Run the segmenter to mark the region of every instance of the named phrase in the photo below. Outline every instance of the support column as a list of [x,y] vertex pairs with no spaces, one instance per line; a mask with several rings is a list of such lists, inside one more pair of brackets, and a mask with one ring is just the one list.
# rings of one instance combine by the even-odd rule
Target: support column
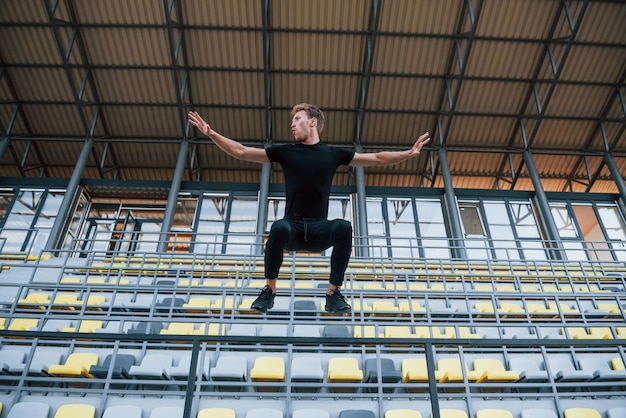
[[449,222],[453,251],[453,257],[463,259],[467,258],[465,249],[463,232],[461,227],[461,223],[458,210],[457,211],[456,199],[452,183],[452,179],[447,159],[446,150],[443,148],[439,148],[438,153],[438,158],[441,171],[442,179],[444,183],[444,202]]
[[604,155],[604,160],[618,189],[620,196],[623,205],[626,205],[626,185],[613,156],[610,152]]
[[271,174],[271,163],[263,163],[261,173],[260,187],[258,199],[258,213],[256,225],[256,234],[254,255],[259,255],[263,254],[263,240],[267,218],[270,180]]
[[[369,257],[369,250],[367,236],[368,238],[368,231],[367,210],[366,201],[365,180],[364,167],[360,166],[355,167],[356,188],[357,192],[356,199],[357,199],[356,214],[357,224],[355,232],[358,238],[357,243],[357,249],[356,254],[361,257]],[[357,145],[355,151],[361,154],[362,150],[362,145]]]
[[556,224],[550,210],[549,203],[541,182],[540,177],[530,151],[526,150],[523,154],[523,159],[528,171],[534,188],[538,213],[546,235],[548,240],[548,248],[553,259],[558,260],[564,260],[566,259]]
[[61,203],[59,209],[48,238],[45,249],[52,252],[60,247],[62,239],[62,234],[67,222],[71,219],[70,212],[71,206],[78,191],[81,178],[85,168],[94,143],[93,137],[88,137],[85,141],[71,177],[68,183],[65,194]]
[[162,253],[167,252],[169,236],[176,212],[176,208],[178,201],[178,197],[184,172],[189,148],[189,140],[185,138],[181,143],[177,162],[169,193],[163,221],[158,245],[157,252]]

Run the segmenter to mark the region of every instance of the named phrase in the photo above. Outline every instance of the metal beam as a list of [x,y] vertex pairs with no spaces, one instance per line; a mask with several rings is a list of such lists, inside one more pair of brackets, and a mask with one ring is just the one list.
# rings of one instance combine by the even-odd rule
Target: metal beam
[[[535,102],[536,113],[531,119],[535,121],[530,134],[522,135],[524,142],[524,150],[530,150],[533,144],[542,121],[545,117],[546,112],[570,52],[588,6],[588,1],[584,1],[579,12],[577,19],[573,19],[567,2],[561,1],[557,12],[551,26],[543,51],[542,58],[538,61],[533,74],[532,80],[538,79],[547,62],[552,67],[552,78],[542,102],[538,89],[539,83],[532,81],[520,109],[520,115],[508,143],[509,147],[513,147],[518,136],[518,129],[524,126],[525,113],[533,99]],[[561,36],[557,36],[557,30],[561,28],[560,22],[563,16],[566,20],[570,33],[565,39]],[[514,190],[525,160],[522,159],[513,174],[510,189]],[[556,62],[552,45],[562,47],[563,51],[560,60]],[[502,159],[496,178],[503,178],[507,161]]]
[[368,25],[365,42],[365,54],[363,58],[362,70],[360,76],[356,112],[356,122],[354,138],[354,144],[357,146],[361,145],[362,137],[362,133],[369,92],[374,53],[379,23],[381,4],[381,0],[371,0],[370,7],[370,11]]
[[[476,30],[482,7],[483,1],[479,0],[476,7],[472,4],[472,0],[465,0],[462,7],[456,29],[456,35],[451,49],[448,58],[445,81],[442,87],[437,108],[439,111],[435,124],[430,131],[433,136],[437,132],[440,142],[439,147],[445,147],[450,131],[450,129],[463,82],[469,58],[475,38]],[[438,160],[433,170],[434,175],[431,181],[431,185],[434,186],[439,168]],[[458,68],[458,75],[453,75],[455,62]],[[466,25],[469,21],[470,27],[469,31],[466,31]],[[442,120],[442,115],[447,116],[444,124]],[[464,40],[466,45],[461,45]]]

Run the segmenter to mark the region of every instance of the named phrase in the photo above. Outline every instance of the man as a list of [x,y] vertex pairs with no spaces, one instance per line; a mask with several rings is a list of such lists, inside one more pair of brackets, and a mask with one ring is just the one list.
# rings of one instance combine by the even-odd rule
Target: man
[[329,146],[320,141],[320,135],[323,129],[325,120],[323,112],[317,106],[303,103],[294,106],[291,112],[291,132],[297,143],[271,146],[265,149],[245,146],[218,133],[195,112],[189,112],[190,123],[211,139],[223,151],[234,158],[255,163],[277,162],[282,166],[285,178],[286,200],[285,217],[272,224],[265,250],[265,273],[267,284],[250,307],[262,313],[273,307],[276,290],[276,280],[283,261],[283,250],[305,250],[319,252],[332,247],[329,284],[326,294],[325,310],[334,313],[348,313],[351,309],[340,290],[351,253],[352,229],[350,222],[339,219],[327,220],[329,199],[333,177],[338,167],[343,164],[351,166],[370,166],[391,165],[419,155],[422,148],[430,139],[428,132],[421,135],[409,150],[394,152],[358,153],[344,148]]

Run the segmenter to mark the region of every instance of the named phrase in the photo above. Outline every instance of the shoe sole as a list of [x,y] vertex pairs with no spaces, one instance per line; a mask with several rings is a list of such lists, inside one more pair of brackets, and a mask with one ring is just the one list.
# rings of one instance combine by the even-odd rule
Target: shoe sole
[[351,309],[346,309],[344,310],[324,310],[328,313],[333,313],[337,314],[344,313],[350,313],[351,311]]
[[261,313],[265,313],[274,306],[271,306],[264,310],[260,309],[257,307],[251,306],[251,310],[252,309],[256,311]]

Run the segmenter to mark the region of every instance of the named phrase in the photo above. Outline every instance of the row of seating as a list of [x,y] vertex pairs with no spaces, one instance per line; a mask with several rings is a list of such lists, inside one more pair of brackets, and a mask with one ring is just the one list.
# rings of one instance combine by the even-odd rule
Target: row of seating
[[[351,304],[355,313],[376,316],[449,316],[470,315],[476,318],[495,317],[502,319],[546,319],[597,318],[623,319],[626,311],[626,299],[578,298],[553,300],[549,297],[514,299],[479,299],[428,297],[392,298],[372,300],[355,295],[345,294]],[[153,292],[137,293],[133,292],[91,293],[84,299],[80,299],[77,293],[59,293],[51,301],[48,293],[32,291],[17,301],[16,309],[45,310],[49,307],[53,310],[76,311],[101,311],[110,309],[117,312],[124,311],[147,311],[159,313],[192,313],[207,314],[233,310],[248,311],[256,295],[193,295],[188,297],[163,295]],[[325,301],[322,297],[314,298],[295,298],[292,303],[290,296],[277,299],[277,310],[311,311],[316,312],[324,310]]]
[[[254,382],[258,381],[285,382],[289,376],[292,382],[316,383],[311,388],[319,391],[321,382],[336,383],[377,383],[380,374],[382,383],[424,383],[429,381],[426,359],[424,355],[401,358],[401,367],[397,368],[393,358],[369,358],[364,360],[363,368],[356,357],[332,356],[295,355],[291,358],[289,372],[286,366],[288,359],[279,355],[260,355],[253,360],[235,352],[220,355],[213,366],[210,356],[198,360],[197,374],[203,381]],[[468,381],[477,383],[514,382],[536,383],[553,381],[558,382],[587,382],[592,381],[613,382],[626,381],[626,372],[623,359],[616,353],[579,355],[574,362],[569,355],[549,354],[547,364],[541,359],[527,354],[509,355],[507,369],[503,357],[466,353],[463,362],[458,355],[446,355],[442,353],[437,360],[434,376],[439,383]],[[167,350],[158,350],[146,353],[140,360],[132,353],[108,354],[99,365],[100,355],[96,352],[87,351],[73,352],[61,363],[62,352],[47,347],[36,350],[27,365],[27,352],[15,346],[7,346],[0,350],[2,374],[21,376],[26,369],[28,374],[37,376],[48,375],[64,377],[106,378],[110,370],[114,378],[161,379],[187,379],[191,368],[192,353],[181,354],[177,361]],[[468,368],[467,363],[473,363],[473,369]],[[254,364],[249,368],[250,360]]]
[[[375,273],[369,273],[360,278],[348,271],[344,287],[349,290],[403,292],[407,291],[444,292],[535,293],[539,292],[561,294],[616,292],[624,291],[625,284],[622,278],[611,278],[601,279],[590,277],[574,279],[570,277],[559,279],[555,278],[525,277],[473,276],[442,279],[404,275],[394,275],[390,277],[380,277]],[[218,271],[208,270],[204,278],[190,278],[187,273],[170,277],[166,274],[152,274],[148,271],[137,271],[132,275],[105,274],[93,275],[71,274],[60,271],[37,270],[33,269],[31,277],[21,272],[18,276],[9,270],[5,270],[2,275],[8,283],[27,285],[44,285],[87,286],[106,289],[111,286],[130,286],[135,287],[154,286],[219,288],[256,288],[263,285],[263,275],[253,279],[253,272],[245,269],[236,277],[225,276]],[[328,272],[321,273],[313,271],[307,271],[301,275],[282,274],[276,284],[281,288],[311,289],[327,283]]]
[[[14,403],[6,418],[48,418],[51,408],[47,403],[32,401]],[[98,417],[95,405],[84,403],[74,403],[59,406],[54,413],[54,418],[94,418]],[[142,407],[135,405],[114,405],[105,408],[100,418],[140,418],[144,416]],[[197,414],[197,418],[238,418],[235,409],[219,407],[201,408]],[[149,418],[182,418],[184,411],[183,407],[177,406],[158,406],[151,409],[149,413]],[[563,418],[602,418],[602,414],[597,409],[581,407],[565,408]],[[247,410],[242,417],[249,418],[285,418],[284,411],[273,408],[253,408]],[[506,409],[484,408],[476,411],[475,418],[515,418],[514,414]],[[528,408],[520,411],[519,418],[558,418],[556,411],[549,409],[542,409]],[[297,409],[291,414],[291,418],[330,418],[330,413],[323,409]],[[389,409],[384,414],[384,418],[423,418],[422,412],[412,409]],[[339,412],[338,418],[376,418],[377,414],[371,410],[363,409],[347,409]],[[440,418],[468,418],[468,412],[458,409],[440,409]],[[623,418],[626,414],[626,407],[616,407],[606,410],[606,418]]]
[[[401,338],[405,339],[448,338],[551,339],[626,339],[626,327],[618,326],[592,326],[588,327],[574,326],[539,326],[535,327],[521,326],[448,326],[426,325],[396,325],[392,323],[383,323],[371,325],[338,325],[294,324],[276,322],[259,324],[252,322],[241,322],[229,324],[217,322],[176,321],[164,323],[159,321],[141,322],[117,319],[106,320],[82,318],[77,320],[52,318],[43,320],[35,318],[14,318],[8,324],[7,330],[16,331],[29,331],[38,330],[51,332],[111,333],[179,335],[235,336],[258,337],[315,337],[358,338]],[[0,316],[0,329],[4,329],[8,319]]]

